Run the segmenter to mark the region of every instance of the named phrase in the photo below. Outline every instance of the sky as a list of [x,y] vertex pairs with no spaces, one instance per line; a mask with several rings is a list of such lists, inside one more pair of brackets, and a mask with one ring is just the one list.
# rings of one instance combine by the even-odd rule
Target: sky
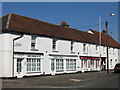
[[[5,15],[9,13],[13,13],[29,17],[40,20],[54,24],[59,25],[62,21],[66,21],[69,24],[70,28],[74,28],[79,30],[86,31],[89,29],[93,29],[94,30],[99,31],[98,27],[99,21],[99,17],[101,17],[101,30],[104,30],[105,28],[105,22],[108,21],[109,25],[109,35],[111,35],[114,39],[118,41],[118,2],[3,2],[2,5],[2,15]],[[115,16],[109,16],[110,13],[114,13],[117,15]]]

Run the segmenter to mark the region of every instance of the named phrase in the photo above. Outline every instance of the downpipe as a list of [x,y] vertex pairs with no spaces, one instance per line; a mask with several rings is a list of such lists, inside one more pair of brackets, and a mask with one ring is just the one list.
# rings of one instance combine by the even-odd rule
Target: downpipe
[[12,66],[13,70],[13,75],[12,75],[14,78],[14,41],[15,41],[23,37],[23,34],[20,34],[22,35],[13,39],[13,68]]

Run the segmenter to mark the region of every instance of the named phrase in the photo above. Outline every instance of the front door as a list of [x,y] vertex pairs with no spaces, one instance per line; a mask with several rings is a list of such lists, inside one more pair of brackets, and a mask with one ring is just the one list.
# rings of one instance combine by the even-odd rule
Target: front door
[[18,72],[17,78],[22,78],[23,76],[23,58],[17,58],[17,74]]
[[106,70],[106,58],[101,58],[102,60],[101,65],[102,63],[102,70]]

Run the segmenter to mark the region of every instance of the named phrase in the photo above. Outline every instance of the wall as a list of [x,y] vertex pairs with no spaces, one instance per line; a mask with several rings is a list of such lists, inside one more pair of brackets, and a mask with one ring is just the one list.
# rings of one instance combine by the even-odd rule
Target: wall
[[[51,71],[50,68],[51,63],[50,62],[49,54],[68,55],[66,54],[73,55],[77,55],[79,54],[77,62],[77,67],[81,65],[80,64],[80,61],[79,56],[88,56],[99,57],[101,53],[101,57],[106,57],[107,55],[106,50],[106,46],[104,50],[103,52],[103,46],[101,46],[101,48],[98,45],[98,52],[96,52],[96,45],[92,44],[86,43],[86,53],[83,52],[83,43],[81,42],[74,42],[73,47],[73,52],[75,53],[71,53],[70,46],[71,48],[71,41],[67,40],[64,40],[58,39],[56,43],[56,47],[58,52],[53,52],[52,47],[52,42],[53,38],[52,38],[37,36],[36,41],[36,49],[39,51],[32,51],[31,48],[31,35],[29,35],[25,34],[23,37],[15,41],[15,47],[14,45],[15,51],[16,52],[35,52],[44,53],[44,55],[42,65],[43,66],[42,68],[43,72],[46,72],[43,74],[50,74]],[[3,66],[2,68],[3,72],[2,76],[7,77],[12,77],[12,73],[13,69],[12,70],[13,58],[13,38],[21,36],[19,35],[15,35],[7,33],[3,33],[5,34],[0,35],[0,43],[3,43],[1,44],[0,45],[0,61],[2,62]],[[111,64],[109,63],[109,68],[112,69],[113,69],[116,63],[119,62],[118,57],[118,50],[116,47],[114,50],[115,50],[115,54],[113,54],[113,50],[113,48],[110,48],[111,55],[110,53],[109,56],[109,60],[113,59],[112,62],[112,66],[110,66]],[[79,68],[78,70],[80,70],[80,67]],[[117,60],[117,61],[114,60],[118,59]],[[101,52],[100,51],[101,49]]]

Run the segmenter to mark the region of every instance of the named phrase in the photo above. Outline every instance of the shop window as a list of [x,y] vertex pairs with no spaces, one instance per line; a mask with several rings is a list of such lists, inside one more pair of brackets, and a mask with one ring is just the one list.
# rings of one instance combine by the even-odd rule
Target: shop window
[[66,59],[66,70],[76,70],[76,60],[74,59]]
[[81,68],[83,68],[83,62],[84,60],[82,58],[81,63]]
[[27,61],[27,71],[30,72],[34,72],[42,70],[41,69],[41,60],[39,59],[34,58],[36,59],[32,59],[28,58]]
[[87,60],[84,60],[84,68],[87,69]]
[[54,71],[55,70],[55,66],[54,59],[51,59],[51,71]]
[[100,67],[99,66],[99,60],[96,60],[96,68]]
[[91,66],[89,67],[94,68],[94,60],[91,60],[91,65],[90,63]]
[[22,68],[22,59],[18,58],[17,59],[17,72],[20,73]]
[[63,59],[56,59],[56,71],[63,71]]

